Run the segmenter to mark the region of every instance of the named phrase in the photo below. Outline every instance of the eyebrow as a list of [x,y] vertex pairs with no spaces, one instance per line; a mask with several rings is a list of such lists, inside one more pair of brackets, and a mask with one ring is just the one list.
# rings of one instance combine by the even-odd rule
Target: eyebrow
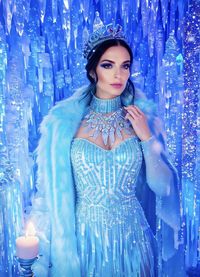
[[[111,60],[105,59],[106,60],[102,60],[101,63],[104,62],[109,62],[113,64],[115,63],[115,62]],[[122,63],[122,64],[126,63],[130,63],[130,60],[127,60]]]

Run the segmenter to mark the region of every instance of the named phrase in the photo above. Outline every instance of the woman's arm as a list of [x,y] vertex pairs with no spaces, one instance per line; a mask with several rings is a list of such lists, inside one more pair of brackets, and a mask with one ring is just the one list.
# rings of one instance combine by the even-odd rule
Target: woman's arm
[[131,105],[124,108],[127,112],[126,118],[130,121],[135,132],[141,141],[141,144],[143,152],[146,168],[146,176],[147,182],[150,188],[159,196],[166,196],[170,194],[170,186],[173,181],[173,173],[169,166],[162,157],[162,147],[160,143],[156,140],[154,136],[152,136],[145,114],[136,106]]
[[144,141],[141,141],[141,145],[144,157],[146,169],[146,176],[147,182],[150,188],[159,196],[168,196],[170,193],[170,189],[171,185],[173,182],[173,173],[171,169],[164,159],[163,160],[162,148],[161,144],[152,136],[148,140]]
[[[161,220],[162,226],[161,230],[162,234],[162,258],[166,261],[172,257],[179,245],[178,234],[180,227],[180,200],[178,187],[179,183],[178,175],[176,170],[168,159],[165,151],[164,150],[164,144],[161,143],[155,138],[162,133],[155,119],[155,114],[152,109],[153,103],[150,101],[142,100],[141,102],[137,100],[137,104],[141,107],[145,114],[136,106],[129,106],[126,108],[127,112],[127,119],[129,119],[135,131],[141,142],[146,170],[146,180],[142,178],[144,182],[140,184],[140,190],[146,181],[151,189],[156,193],[156,216]],[[146,201],[149,196],[142,189],[142,193],[141,197]],[[150,120],[148,120],[151,125],[152,134],[147,121],[146,114]],[[151,135],[155,133],[155,137]],[[156,128],[154,127],[156,122]]]

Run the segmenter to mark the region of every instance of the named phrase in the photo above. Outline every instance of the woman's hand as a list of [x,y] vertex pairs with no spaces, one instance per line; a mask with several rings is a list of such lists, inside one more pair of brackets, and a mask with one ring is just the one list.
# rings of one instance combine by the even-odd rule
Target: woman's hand
[[136,134],[142,142],[143,141],[148,140],[151,136],[151,134],[147,121],[145,114],[136,106],[131,105],[123,108],[127,111],[127,113],[124,119],[128,119],[130,121],[133,128]]

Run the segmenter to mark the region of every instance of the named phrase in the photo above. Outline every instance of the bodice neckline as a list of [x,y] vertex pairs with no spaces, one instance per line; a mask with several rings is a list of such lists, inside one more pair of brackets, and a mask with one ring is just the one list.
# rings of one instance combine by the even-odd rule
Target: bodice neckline
[[84,141],[89,144],[92,145],[97,148],[101,149],[102,151],[109,152],[113,152],[122,146],[129,141],[131,141],[137,139],[138,141],[138,137],[134,135],[135,136],[132,136],[128,138],[125,139],[118,144],[114,147],[110,149],[106,149],[91,141],[85,138],[80,137],[76,137],[72,140],[75,141]]

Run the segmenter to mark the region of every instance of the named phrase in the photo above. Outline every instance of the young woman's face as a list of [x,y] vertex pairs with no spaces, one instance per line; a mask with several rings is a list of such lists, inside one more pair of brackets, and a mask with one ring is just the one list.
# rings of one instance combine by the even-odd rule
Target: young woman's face
[[127,81],[130,75],[130,56],[128,50],[122,46],[112,46],[105,51],[96,67],[96,72],[98,79],[96,86],[96,95],[97,97],[106,99],[110,98],[110,99],[120,95],[124,90],[126,86]]

